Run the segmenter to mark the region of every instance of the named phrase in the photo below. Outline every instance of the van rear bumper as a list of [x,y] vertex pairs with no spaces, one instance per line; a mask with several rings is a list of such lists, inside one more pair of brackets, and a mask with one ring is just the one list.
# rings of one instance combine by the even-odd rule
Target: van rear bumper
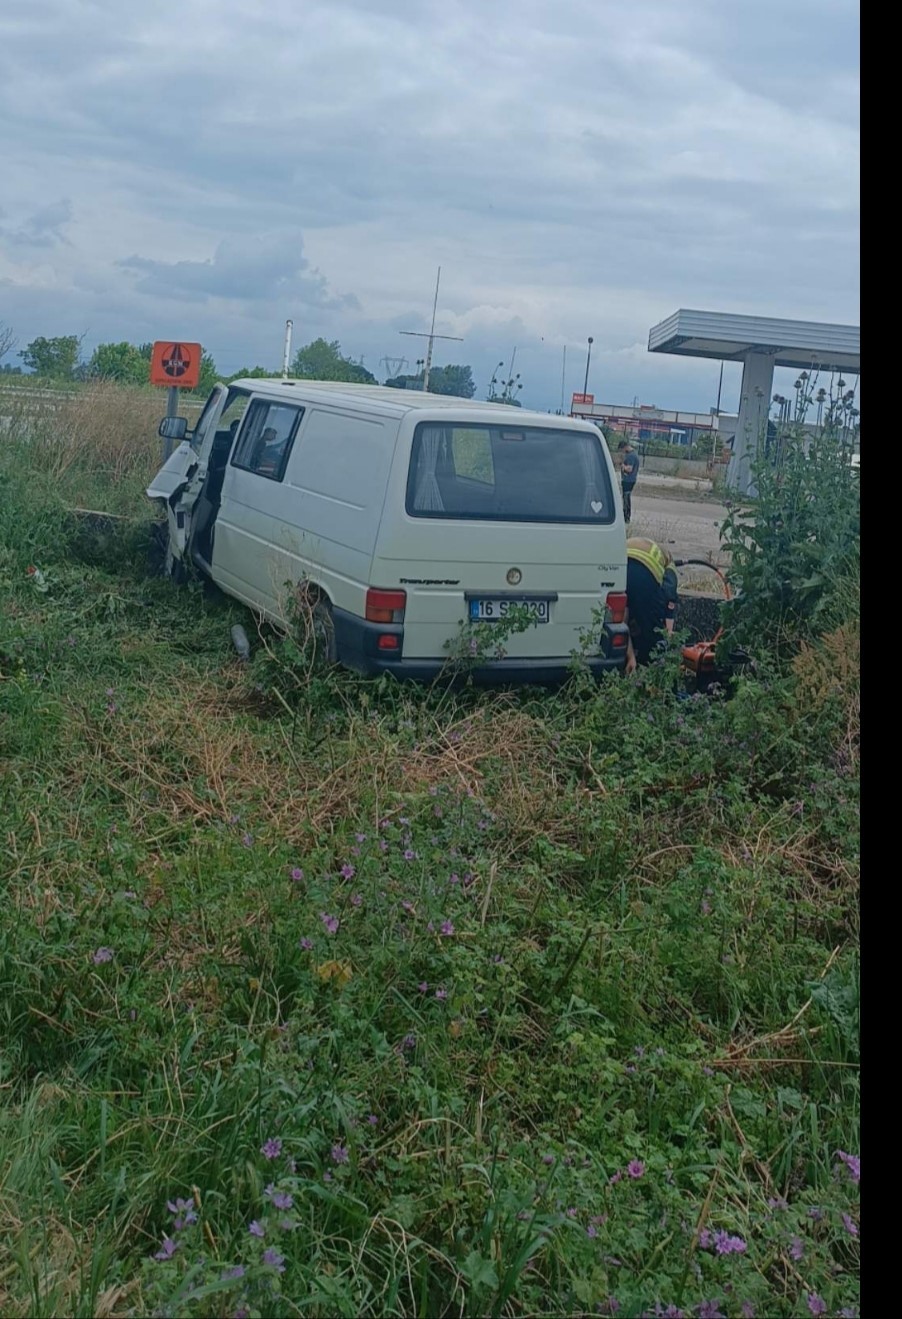
[[[452,680],[456,676],[448,660],[440,659],[403,658],[403,627],[373,624],[345,611],[333,608],[333,616],[339,659],[347,667],[368,676],[391,673],[400,680],[431,681],[442,675]],[[462,670],[460,675],[482,685],[533,684],[558,685],[573,676],[572,662],[569,657],[535,658],[515,658],[507,657]],[[611,656],[597,655],[585,659],[586,668],[596,677],[608,672],[623,672],[626,651]],[[397,634],[400,656],[378,649],[378,639],[387,634]]]

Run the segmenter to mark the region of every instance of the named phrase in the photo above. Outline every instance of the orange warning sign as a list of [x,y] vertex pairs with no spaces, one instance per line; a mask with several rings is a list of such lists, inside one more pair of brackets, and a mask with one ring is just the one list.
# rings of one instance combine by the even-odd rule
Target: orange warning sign
[[167,341],[158,341],[153,344],[150,371],[150,384],[157,386],[175,386],[186,389],[195,389],[199,383],[202,349],[201,344]]

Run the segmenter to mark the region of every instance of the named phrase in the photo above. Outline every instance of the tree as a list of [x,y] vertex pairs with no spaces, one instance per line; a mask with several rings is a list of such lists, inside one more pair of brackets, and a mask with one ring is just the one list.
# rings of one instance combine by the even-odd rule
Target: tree
[[208,352],[202,352],[199,381],[195,392],[202,394],[209,394],[219,379],[219,374],[214,360]]
[[10,352],[16,347],[18,340],[10,327],[0,322],[0,362]]
[[95,349],[88,364],[87,373],[89,378],[107,380],[130,384],[143,385],[148,383],[149,375],[148,359],[143,355],[141,348],[127,342],[101,344]]
[[229,382],[240,379],[247,378],[255,379],[270,378],[275,378],[277,373],[271,370],[258,365],[251,368],[243,367],[228,377]]
[[[429,392],[441,395],[471,398],[475,395],[476,389],[471,367],[467,365],[450,365],[443,367],[438,367],[430,369]],[[387,379],[385,383],[387,387],[416,389],[423,390],[424,375],[422,371],[415,375],[403,375]]]
[[359,362],[354,362],[342,354],[340,344],[337,340],[329,342],[320,337],[297,351],[292,364],[292,375],[304,379],[334,381],[349,383],[375,384],[375,377]]
[[471,367],[467,365],[448,365],[443,367],[433,368],[430,372],[429,390],[433,393],[453,396],[469,399],[474,397],[476,389]]
[[69,335],[51,338],[39,337],[33,340],[18,354],[28,368],[38,376],[49,379],[70,380],[75,377],[81,344],[81,336]]

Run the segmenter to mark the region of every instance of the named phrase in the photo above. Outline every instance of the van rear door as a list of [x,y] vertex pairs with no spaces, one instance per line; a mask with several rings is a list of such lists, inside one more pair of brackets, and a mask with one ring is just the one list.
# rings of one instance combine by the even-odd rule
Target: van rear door
[[[401,474],[393,508],[386,507],[371,577],[377,586],[400,586],[408,592],[404,621],[404,658],[442,659],[463,623],[502,623],[513,606],[525,606],[535,620],[527,630],[504,638],[504,651],[513,658],[567,658],[593,629],[593,614],[608,592],[625,590],[626,567],[625,530],[607,448],[595,428],[537,424],[531,420],[525,423],[420,422],[413,430],[408,471]],[[398,444],[399,463],[407,446]]]

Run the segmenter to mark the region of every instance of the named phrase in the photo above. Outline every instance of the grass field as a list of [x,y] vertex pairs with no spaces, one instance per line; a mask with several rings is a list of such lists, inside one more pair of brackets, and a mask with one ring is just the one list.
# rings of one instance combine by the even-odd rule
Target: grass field
[[[763,664],[730,701],[677,700],[670,671],[552,694],[419,690],[318,672],[291,639],[262,637],[245,667],[231,653],[229,627],[248,615],[195,583],[178,591],[154,575],[142,486],[156,464],[155,399],[104,389],[28,417],[0,399],[8,424],[0,440],[0,753],[4,901],[0,921],[0,1312],[4,1315],[601,1315],[789,1316],[857,1314],[859,1237],[858,700],[857,631],[827,637],[780,675]],[[128,515],[121,524],[87,529],[65,511],[74,506]]]

